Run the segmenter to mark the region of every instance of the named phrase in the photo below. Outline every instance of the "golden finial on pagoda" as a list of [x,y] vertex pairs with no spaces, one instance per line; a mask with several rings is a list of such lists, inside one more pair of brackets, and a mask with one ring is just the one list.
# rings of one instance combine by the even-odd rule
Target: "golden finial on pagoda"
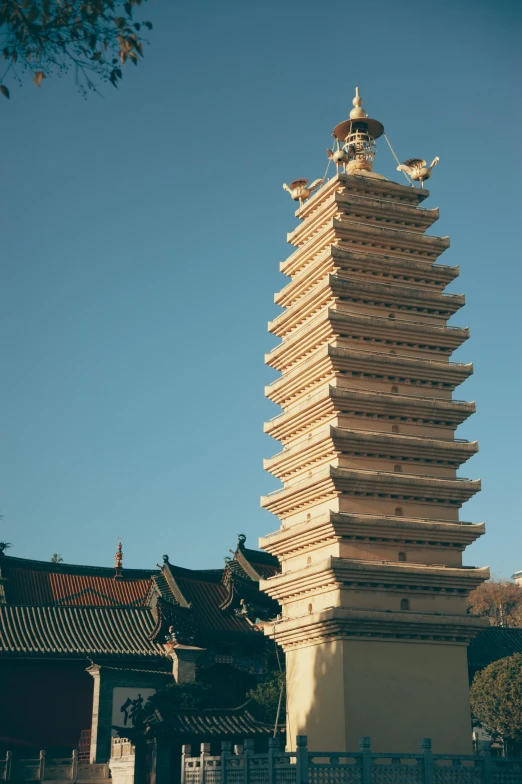
[[336,163],[343,163],[347,172],[353,174],[371,171],[376,152],[375,140],[384,134],[384,127],[379,121],[369,118],[366,112],[362,107],[363,102],[358,87],[355,87],[355,96],[352,102],[354,107],[350,112],[349,118],[335,127],[333,133],[340,150],[345,152],[346,158],[338,161],[334,159]]
[[350,112],[350,119],[354,120],[368,117],[367,113],[362,109],[362,99],[359,93],[359,87],[355,87],[356,92],[352,102],[354,107]]

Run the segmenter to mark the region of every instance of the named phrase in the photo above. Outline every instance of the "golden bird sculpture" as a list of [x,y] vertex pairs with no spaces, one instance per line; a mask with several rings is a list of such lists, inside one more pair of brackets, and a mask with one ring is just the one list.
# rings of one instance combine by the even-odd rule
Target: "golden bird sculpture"
[[338,166],[344,166],[345,171],[348,164],[354,157],[355,149],[353,144],[343,146],[339,147],[335,150],[326,149],[328,159],[334,162]]
[[431,177],[432,170],[439,162],[439,157],[435,157],[429,167],[426,164],[426,160],[415,158],[409,159],[397,167],[397,171],[402,171],[409,175],[412,180],[420,182],[422,190],[424,187],[424,182]]
[[323,183],[323,179],[316,179],[308,186],[308,179],[303,178],[293,181],[288,186],[285,182],[282,187],[285,191],[289,192],[292,199],[300,202],[301,205],[311,194],[311,193]]

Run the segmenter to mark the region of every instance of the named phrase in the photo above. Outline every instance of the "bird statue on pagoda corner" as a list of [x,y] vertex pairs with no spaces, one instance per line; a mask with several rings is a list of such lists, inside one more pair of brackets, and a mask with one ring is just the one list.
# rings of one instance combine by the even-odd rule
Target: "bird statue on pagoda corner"
[[424,182],[431,177],[432,170],[439,162],[439,157],[435,157],[429,167],[426,164],[426,160],[414,158],[407,160],[402,164],[397,167],[397,170],[404,172],[411,177],[412,180],[420,182],[422,190],[424,187]]
[[326,149],[328,159],[336,164],[337,167],[343,165],[346,172],[346,167],[351,160],[353,160],[355,152],[355,146],[352,144],[346,144],[341,148],[340,146],[335,150]]
[[314,181],[308,186],[308,178],[302,178],[294,181],[287,185],[285,182],[282,187],[285,191],[289,192],[292,199],[300,202],[301,206],[305,200],[308,199],[312,192],[323,183],[323,179],[318,179]]

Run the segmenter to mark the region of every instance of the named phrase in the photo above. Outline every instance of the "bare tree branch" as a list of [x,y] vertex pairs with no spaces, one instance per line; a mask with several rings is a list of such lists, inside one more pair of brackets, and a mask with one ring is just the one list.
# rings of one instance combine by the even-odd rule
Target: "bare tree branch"
[[478,587],[469,595],[469,606],[472,613],[489,617],[491,625],[505,627],[522,627],[522,587],[513,582],[491,579]]

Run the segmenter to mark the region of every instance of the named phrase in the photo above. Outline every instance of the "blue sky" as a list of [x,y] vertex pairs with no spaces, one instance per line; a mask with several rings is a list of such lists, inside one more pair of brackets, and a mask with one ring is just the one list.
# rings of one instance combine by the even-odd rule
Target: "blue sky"
[[[480,453],[464,466],[460,475],[483,479],[483,491],[462,509],[462,520],[487,522],[487,535],[466,553],[467,564],[488,565],[504,577],[521,568],[520,263],[520,5],[513,2],[374,2],[362,5],[287,0],[206,2],[158,0],[145,6],[144,16],[155,24],[142,64],[126,66],[122,87],[83,99],[71,78],[47,79],[39,91],[30,80],[0,104],[3,141],[1,258],[2,333],[0,537],[13,543],[12,555],[48,560],[58,550],[68,562],[111,565],[118,537],[122,535],[126,567],[151,567],[167,552],[172,562],[191,567],[218,567],[241,531],[251,546],[279,523],[259,507],[259,497],[278,485],[261,465],[279,446],[263,434],[263,421],[278,411],[262,394],[273,373],[262,361],[274,342],[265,325],[277,312],[272,295],[285,284],[278,265],[291,251],[285,235],[295,227],[294,206],[280,184],[301,176],[322,177],[333,126],[348,116],[355,85],[359,85],[368,113],[382,122],[401,160],[416,156],[441,159],[430,183],[429,205],[442,211],[433,233],[451,236],[451,247],[440,260],[462,270],[449,290],[466,293],[467,303],[451,323],[470,326],[472,337],[453,357],[475,363],[475,375],[457,390],[457,398],[476,400],[478,413],[459,429],[458,437],[480,440]],[[392,157],[381,139],[375,170],[400,183]]]

